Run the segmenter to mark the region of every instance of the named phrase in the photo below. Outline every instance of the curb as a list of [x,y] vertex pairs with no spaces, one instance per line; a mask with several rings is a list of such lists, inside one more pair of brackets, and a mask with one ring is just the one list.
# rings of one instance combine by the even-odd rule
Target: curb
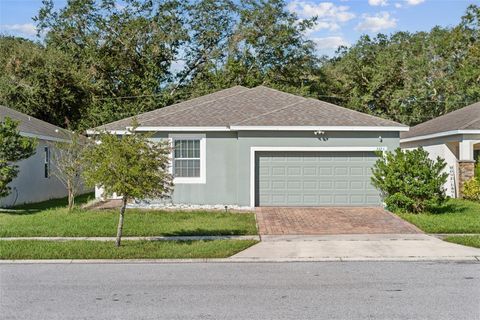
[[[255,240],[260,241],[260,236],[256,235],[231,236],[225,235],[227,236],[159,236],[137,237],[122,237],[122,241],[181,241],[211,240]],[[115,241],[116,237],[4,237],[0,237],[0,241],[15,241],[28,240],[51,241]]]
[[282,258],[272,259],[250,258],[214,258],[192,259],[102,259],[93,259],[89,260],[75,259],[43,260],[0,260],[0,265],[15,264],[175,264],[186,263],[190,264],[199,263],[267,263],[322,262],[418,262],[439,261],[450,262],[454,261],[473,262],[480,263],[480,256],[474,256],[456,257],[452,256],[438,257],[420,257],[390,257],[386,258],[370,257],[335,257],[313,258],[306,257],[304,258]]

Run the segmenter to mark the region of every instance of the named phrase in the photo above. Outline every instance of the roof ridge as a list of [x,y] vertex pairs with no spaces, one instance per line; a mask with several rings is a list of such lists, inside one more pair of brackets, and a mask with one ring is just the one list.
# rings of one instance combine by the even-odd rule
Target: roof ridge
[[[235,93],[215,99],[208,100],[198,104],[192,106],[182,110],[173,111],[169,113],[161,115],[156,118],[161,118],[191,109],[191,108],[195,107],[214,101],[220,100],[224,98],[230,97],[243,92],[247,91],[252,89],[239,85],[237,85],[232,87],[223,89],[210,93],[213,94],[220,92],[224,90],[232,89],[238,87],[248,89],[243,91]],[[155,109],[141,114],[140,115],[148,114],[157,111],[172,107],[183,103],[191,101],[195,99],[204,97],[206,96],[201,96],[175,103],[164,107]],[[112,122],[98,126],[97,128],[108,125],[114,124],[117,122],[122,122],[126,120],[135,118],[139,115],[136,115],[129,117]],[[148,119],[144,120],[145,123],[153,119],[151,118]]]
[[[304,103],[306,101],[299,101],[285,106],[280,108],[269,111],[243,120],[233,124],[236,125],[240,124],[243,122],[251,120],[257,118],[262,117],[269,114],[273,113],[298,104]],[[306,100],[305,98],[298,96],[300,98],[304,100]]]
[[367,113],[352,109],[344,107],[330,103],[325,101],[312,98],[307,98],[308,100],[312,100],[312,101],[324,103],[335,108],[339,108],[343,109],[365,116],[372,118],[383,119],[381,120],[392,122],[396,124],[402,125],[407,127],[408,126],[404,124],[390,119],[386,119],[379,116],[372,115]]

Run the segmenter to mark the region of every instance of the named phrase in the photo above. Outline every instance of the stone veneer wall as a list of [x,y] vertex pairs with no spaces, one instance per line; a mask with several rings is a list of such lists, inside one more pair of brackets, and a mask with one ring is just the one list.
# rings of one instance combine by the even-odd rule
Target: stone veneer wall
[[458,161],[458,168],[459,172],[458,176],[459,190],[459,197],[462,198],[463,196],[463,186],[465,182],[473,178],[474,177],[475,161],[465,160],[461,161]]

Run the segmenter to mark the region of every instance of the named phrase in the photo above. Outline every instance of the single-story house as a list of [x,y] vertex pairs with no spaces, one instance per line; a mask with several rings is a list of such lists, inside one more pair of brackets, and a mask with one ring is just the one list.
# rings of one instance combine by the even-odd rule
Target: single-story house
[[[377,151],[392,150],[399,147],[400,132],[409,130],[407,126],[321,101],[289,94],[263,86],[252,88],[237,86],[135,116],[138,126],[135,131],[150,132],[153,140],[170,139],[173,147],[172,166],[175,188],[170,201],[174,204],[207,205],[221,205],[241,207],[270,206],[373,206],[382,204],[380,194],[370,183],[371,169],[377,158]],[[132,123],[133,117],[104,125],[88,132],[92,134],[97,130],[104,130],[120,135],[125,134]]]
[[447,166],[446,171],[450,174],[445,187],[448,196],[455,197],[461,196],[462,187],[464,182],[470,179],[474,176],[474,169],[475,161],[480,155],[480,102],[446,114],[415,126],[411,128],[409,132],[403,132],[401,135],[401,147],[405,149],[409,149],[421,147],[428,151],[432,159],[439,157],[445,159]]
[[13,191],[8,196],[0,199],[0,207],[7,207],[19,204],[37,202],[54,198],[58,198],[67,196],[67,192],[65,187],[58,178],[53,175],[53,170],[51,160],[52,150],[55,142],[62,141],[68,141],[68,136],[63,129],[43,121],[4,106],[0,106],[0,121],[2,121],[7,117],[19,122],[18,129],[21,135],[37,139],[37,145],[35,154],[30,157],[19,162],[19,174],[9,185]]

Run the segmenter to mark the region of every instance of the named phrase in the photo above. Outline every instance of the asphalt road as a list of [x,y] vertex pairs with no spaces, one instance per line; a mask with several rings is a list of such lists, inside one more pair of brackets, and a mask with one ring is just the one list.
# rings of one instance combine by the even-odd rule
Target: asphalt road
[[305,263],[230,263],[160,264],[62,264],[0,265],[0,319],[6,319],[183,319],[436,319],[480,319],[480,263],[470,262],[309,262]]

